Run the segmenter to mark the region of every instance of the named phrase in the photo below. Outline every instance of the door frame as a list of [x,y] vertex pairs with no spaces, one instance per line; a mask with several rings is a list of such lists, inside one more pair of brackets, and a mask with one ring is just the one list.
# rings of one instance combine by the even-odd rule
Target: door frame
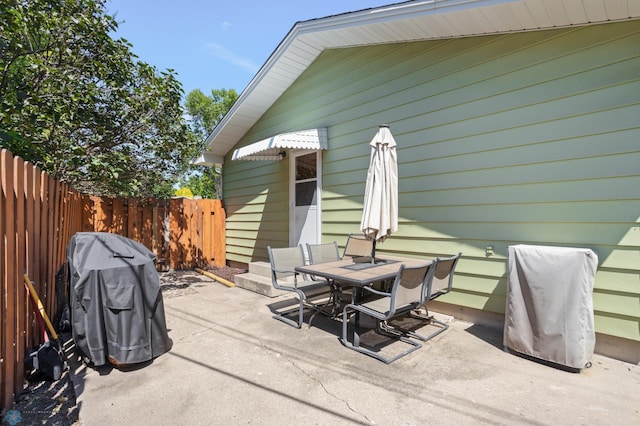
[[320,243],[322,234],[322,213],[322,150],[291,150],[288,155],[289,159],[289,247],[294,245],[293,238],[295,234],[295,175],[295,161],[298,156],[314,153],[316,154],[316,168],[317,172],[316,181],[316,207],[317,211],[316,218],[316,243]]

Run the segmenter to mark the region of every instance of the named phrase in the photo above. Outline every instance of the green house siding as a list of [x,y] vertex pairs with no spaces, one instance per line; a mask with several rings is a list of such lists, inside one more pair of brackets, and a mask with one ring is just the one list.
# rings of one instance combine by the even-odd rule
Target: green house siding
[[[329,149],[323,153],[322,239],[344,244],[346,234],[358,231],[369,155],[368,143],[379,124],[388,123],[398,144],[400,230],[378,248],[384,252],[417,257],[462,253],[452,293],[439,300],[449,303],[503,314],[506,290],[506,247],[519,243],[592,248],[600,257],[594,299],[597,332],[640,341],[640,21],[559,30],[363,47],[325,51],[249,131],[239,146],[282,132],[317,127],[329,128]],[[224,167],[224,190],[227,219],[228,259],[243,262],[266,259],[266,245],[288,245],[288,162],[238,162],[227,157]],[[485,247],[492,246],[494,254],[487,257]]]
[[266,260],[266,246],[288,246],[288,174],[286,162],[257,162],[231,161],[227,159],[225,163],[223,181],[225,197],[224,202],[227,215],[227,259],[234,261],[247,263],[258,260]]

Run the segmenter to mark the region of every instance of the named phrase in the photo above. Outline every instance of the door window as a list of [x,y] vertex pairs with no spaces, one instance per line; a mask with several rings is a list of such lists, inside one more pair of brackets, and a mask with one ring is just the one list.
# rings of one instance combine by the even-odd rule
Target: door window
[[295,172],[295,200],[296,206],[313,206],[317,204],[317,175],[316,152],[296,157]]

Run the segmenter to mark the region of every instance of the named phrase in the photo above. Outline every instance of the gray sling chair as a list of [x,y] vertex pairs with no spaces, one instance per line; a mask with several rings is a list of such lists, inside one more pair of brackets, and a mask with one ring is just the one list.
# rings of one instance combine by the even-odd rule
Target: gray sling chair
[[[331,301],[331,293],[332,289],[326,279],[314,280],[307,276],[296,272],[295,267],[304,265],[304,254],[302,246],[278,248],[267,247],[271,265],[272,277],[272,283],[275,289],[296,293],[299,302],[296,307],[282,312],[276,312],[273,317],[297,328],[302,328],[305,307],[316,311],[309,320],[309,328],[315,315],[323,310]],[[287,317],[297,312],[297,321]]]
[[[374,249],[373,241],[367,239],[364,234],[353,234],[353,233],[348,236],[342,259],[351,257],[355,263],[370,262],[374,256],[373,248]],[[388,291],[388,287],[390,287],[391,283],[382,281],[384,282],[374,283],[375,286],[381,289]]]
[[371,258],[373,254],[373,242],[366,239],[365,234],[349,234],[345,247],[344,252],[342,257],[363,258]]
[[[362,303],[354,303],[346,305],[343,311],[343,326],[341,342],[348,348],[368,355],[378,359],[388,364],[421,348],[422,344],[409,338],[402,333],[394,329],[384,330],[380,325],[393,317],[405,314],[419,306],[426,291],[425,288],[429,283],[434,262],[420,266],[412,267],[401,266],[397,274],[389,292],[383,292],[366,286],[362,289],[382,297]],[[361,345],[359,340],[358,313],[362,313],[373,317],[376,321],[375,332],[384,336],[392,337],[412,346],[410,348],[392,357],[387,357],[380,352]],[[348,326],[350,314],[356,312],[356,323],[354,327],[353,342],[349,342]]]
[[335,241],[331,243],[313,244],[307,243],[307,250],[309,255],[309,259],[311,264],[323,263],[340,260],[339,250],[336,242]]
[[[336,261],[340,260],[339,248],[335,241],[331,243],[311,244],[307,243],[307,251],[309,255],[309,260],[310,264],[316,264]],[[336,283],[332,280],[327,280],[332,289],[332,300],[331,298],[332,309],[331,316],[333,317],[340,312],[340,305],[342,292],[344,288]],[[316,278],[312,276],[312,280]]]
[[450,292],[452,288],[455,269],[462,252],[447,258],[436,258],[433,265],[429,285],[425,287],[425,291],[422,297],[422,301],[416,309],[411,310],[408,314],[411,318],[417,319],[430,325],[437,325],[436,330],[427,336],[416,333],[415,329],[410,330],[402,328],[395,323],[389,324],[390,323],[383,324],[383,328],[389,331],[393,330],[400,331],[412,337],[425,341],[429,340],[443,332],[449,328],[448,324],[438,320],[429,314],[427,307],[428,302]]

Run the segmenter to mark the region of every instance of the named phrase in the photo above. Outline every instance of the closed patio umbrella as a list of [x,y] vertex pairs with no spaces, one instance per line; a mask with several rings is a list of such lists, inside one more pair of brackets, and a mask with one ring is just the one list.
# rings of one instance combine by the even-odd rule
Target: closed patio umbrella
[[370,143],[371,147],[371,154],[365,190],[364,205],[360,229],[368,239],[374,241],[373,254],[375,257],[375,242],[382,242],[393,233],[397,231],[398,223],[398,177],[397,166],[396,143],[387,125],[381,125],[378,131]]

